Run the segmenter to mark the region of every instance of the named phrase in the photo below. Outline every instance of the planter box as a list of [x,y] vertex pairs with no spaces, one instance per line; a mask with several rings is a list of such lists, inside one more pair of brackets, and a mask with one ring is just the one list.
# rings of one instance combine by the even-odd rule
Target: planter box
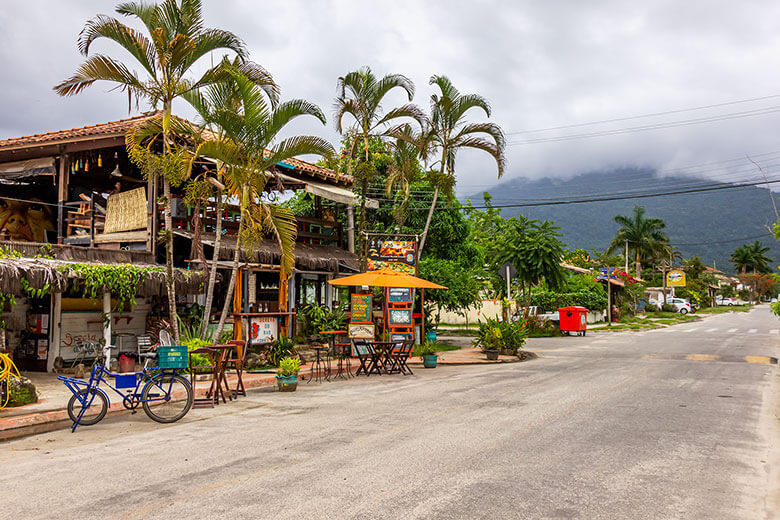
[[277,384],[279,391],[286,392],[291,392],[297,390],[298,379],[298,375],[284,376],[276,375]]

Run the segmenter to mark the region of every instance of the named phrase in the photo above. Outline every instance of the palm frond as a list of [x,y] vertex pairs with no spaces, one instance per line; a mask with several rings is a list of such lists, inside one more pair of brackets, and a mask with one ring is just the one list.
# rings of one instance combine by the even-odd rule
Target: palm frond
[[73,76],[54,87],[55,92],[63,96],[68,96],[77,94],[97,81],[110,81],[118,84],[117,88],[128,92],[137,98],[144,96],[149,90],[143,82],[122,63],[102,54],[97,54],[89,58],[81,64]]
[[[470,137],[472,138],[467,138],[460,141],[459,146],[465,148],[470,148],[482,150],[490,154],[494,159],[498,168],[498,177],[501,178],[504,172],[505,166],[505,158],[502,150],[493,143],[481,138]],[[454,163],[454,159],[451,163]]]
[[298,117],[309,115],[317,118],[324,126],[327,122],[325,116],[318,106],[305,100],[298,99],[285,102],[278,106],[272,113],[268,124],[264,131],[266,136],[267,142],[271,140],[289,123],[294,119]]
[[426,119],[425,112],[416,105],[410,103],[390,110],[376,123],[375,127],[381,126],[391,121],[401,118],[409,118],[413,119],[422,125]]
[[271,154],[264,158],[262,164],[264,165],[262,169],[268,169],[279,162],[301,155],[310,155],[329,156],[334,153],[334,148],[329,142],[319,137],[313,136],[295,136],[283,140],[271,149]]
[[156,57],[154,46],[143,34],[123,24],[114,18],[104,15],[98,15],[85,25],[79,36],[78,45],[80,51],[84,56],[88,55],[91,44],[98,38],[106,38],[115,42],[129,52],[152,77],[156,77],[156,71],[155,67]]
[[248,59],[248,53],[244,42],[237,36],[231,32],[217,29],[206,29],[193,37],[193,49],[180,64],[182,71],[188,70],[191,66],[201,58],[210,52],[221,49],[228,50],[234,52],[241,61]]

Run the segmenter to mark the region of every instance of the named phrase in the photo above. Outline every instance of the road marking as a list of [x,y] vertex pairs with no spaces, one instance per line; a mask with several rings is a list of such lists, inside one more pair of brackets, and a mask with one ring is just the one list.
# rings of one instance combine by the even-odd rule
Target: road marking
[[729,333],[733,333],[737,331],[739,329],[735,328],[732,328],[727,331]]
[[747,331],[749,334],[753,334],[757,332],[757,329],[750,329]]
[[716,361],[720,359],[720,355],[704,354],[690,354],[685,357],[686,360],[701,361]]
[[707,329],[705,332],[709,333],[714,332],[718,330],[717,328],[709,328],[711,329]]
[[690,333],[690,332],[694,332],[699,330],[699,327],[693,327],[695,328],[686,329],[688,330],[683,330],[683,332]]
[[775,335],[779,333],[780,333],[780,329],[772,329],[768,332],[771,334]]
[[[773,359],[773,358],[765,356],[745,356],[744,358],[746,362],[750,363],[759,364],[773,364]],[[776,364],[776,359],[774,361]]]

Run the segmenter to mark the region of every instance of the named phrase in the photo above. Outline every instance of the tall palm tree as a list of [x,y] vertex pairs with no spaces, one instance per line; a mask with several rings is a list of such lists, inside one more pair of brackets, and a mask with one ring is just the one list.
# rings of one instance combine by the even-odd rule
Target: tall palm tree
[[[153,106],[162,106],[162,154],[171,154],[172,140],[168,137],[171,129],[172,103],[176,98],[225,78],[221,65],[209,68],[194,78],[189,77],[196,63],[213,51],[222,49],[232,51],[243,61],[248,56],[243,42],[231,32],[205,27],[202,12],[201,0],[165,0],[159,4],[132,1],[119,4],[116,9],[117,14],[137,18],[147,30],[147,35],[122,23],[118,19],[104,15],[98,15],[86,24],[79,37],[78,46],[81,53],[87,58],[72,76],[53,88],[60,96],[76,95],[97,81],[107,81],[116,84],[118,89],[127,93],[129,107],[143,99]],[[171,202],[171,177],[163,174],[165,240],[166,246],[167,287],[171,325],[175,342],[180,342],[176,315],[176,298],[173,277],[173,252]],[[129,66],[105,54],[89,54],[92,43],[101,38],[111,40],[130,53],[144,78]],[[156,184],[157,179],[153,173],[151,181]],[[177,173],[174,178],[181,181],[181,176]]]
[[[434,186],[433,197],[421,238],[418,255],[422,253],[441,186],[455,186],[455,159],[460,150],[468,148],[483,150],[493,157],[497,165],[499,179],[503,175],[505,164],[505,138],[502,129],[494,123],[469,123],[465,115],[473,108],[482,110],[488,118],[491,114],[491,109],[486,99],[476,94],[461,94],[446,76],[433,75],[428,83],[438,86],[440,92],[431,96],[431,114],[427,127],[423,127],[423,133],[429,134],[421,142],[440,156],[438,163],[438,175],[431,175],[431,181]],[[425,148],[421,147],[421,153],[427,153]]]
[[388,93],[397,88],[404,90],[410,102],[413,98],[415,90],[413,82],[405,76],[398,74],[387,74],[379,80],[368,66],[352,72],[338,79],[338,87],[339,95],[335,101],[336,119],[336,128],[341,135],[345,132],[344,117],[350,115],[354,121],[350,128],[358,137],[361,143],[361,148],[354,174],[360,183],[360,211],[358,223],[358,240],[363,241],[366,227],[366,203],[368,186],[374,172],[370,159],[369,144],[373,138],[386,136],[388,125],[401,118],[424,119],[419,107],[409,103],[384,112],[382,104]]
[[268,234],[274,236],[281,250],[280,284],[285,283],[293,268],[295,242],[297,231],[295,217],[289,209],[267,202],[261,197],[266,187],[269,171],[278,163],[299,155],[310,154],[330,156],[334,148],[325,140],[312,136],[294,136],[277,141],[278,136],[292,120],[301,116],[313,116],[325,125],[325,116],[317,106],[303,100],[291,100],[277,105],[266,89],[236,67],[226,67],[231,79],[231,83],[222,83],[206,88],[201,92],[188,95],[188,99],[196,108],[201,116],[216,132],[213,139],[200,142],[193,152],[192,157],[205,156],[216,159],[225,166],[221,170],[229,195],[240,203],[240,220],[229,284],[216,335],[220,336],[231,305],[242,247],[250,250]]
[[[423,171],[418,159],[419,151],[414,138],[408,139],[396,137],[391,145],[393,163],[389,166],[386,179],[385,192],[387,196],[393,196],[396,200],[400,199],[400,204],[393,208],[394,219],[399,227],[403,226],[405,222],[411,197],[411,186],[423,178]],[[403,132],[414,137],[414,132],[410,125],[404,125]]]
[[669,240],[666,234],[662,231],[666,226],[662,219],[645,217],[645,208],[641,206],[635,206],[633,210],[633,216],[616,215],[613,220],[621,226],[606,252],[610,254],[622,248],[627,241],[629,250],[633,250],[635,256],[636,276],[641,277],[642,259],[652,258],[659,251],[664,251],[668,246]]
[[734,264],[736,270],[740,271],[742,275],[746,274],[748,268],[752,268],[753,264],[753,256],[749,245],[744,245],[737,247],[730,257],[730,261]]

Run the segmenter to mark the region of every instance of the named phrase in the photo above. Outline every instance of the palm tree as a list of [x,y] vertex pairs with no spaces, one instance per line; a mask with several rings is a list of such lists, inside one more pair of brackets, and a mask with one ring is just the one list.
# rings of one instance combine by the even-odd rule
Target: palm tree
[[354,173],[360,184],[360,211],[358,225],[358,237],[362,242],[366,226],[366,203],[368,186],[375,170],[370,161],[369,144],[372,139],[381,138],[387,134],[387,125],[401,118],[411,118],[422,121],[423,116],[419,108],[410,103],[392,109],[384,114],[382,106],[385,96],[394,89],[399,88],[405,91],[410,102],[413,98],[415,89],[412,81],[405,76],[398,74],[388,74],[379,80],[368,66],[352,72],[338,79],[339,97],[335,101],[336,117],[336,128],[341,135],[345,132],[344,117],[349,114],[354,120],[351,130],[357,135],[362,149],[357,157],[358,163]]
[[753,256],[750,250],[750,245],[742,245],[735,249],[735,250],[730,257],[730,261],[734,263],[735,269],[739,271],[744,275],[749,267],[753,267]]
[[503,175],[505,164],[505,138],[502,129],[494,123],[467,123],[466,114],[472,108],[481,109],[489,118],[492,110],[484,97],[474,94],[461,94],[446,76],[433,75],[428,83],[438,86],[440,93],[431,96],[431,114],[428,127],[423,127],[423,134],[428,134],[421,142],[425,145],[420,147],[421,154],[427,154],[428,148],[441,155],[438,164],[438,175],[430,175],[430,181],[434,186],[434,194],[423,231],[418,252],[420,255],[424,247],[432,216],[441,186],[455,186],[455,161],[458,151],[467,148],[483,150],[493,157],[498,167],[498,178]]
[[619,215],[614,217],[614,221],[621,226],[615,238],[607,249],[607,253],[610,254],[620,249],[627,242],[630,250],[634,251],[637,278],[641,278],[642,260],[653,257],[659,251],[665,250],[668,246],[669,239],[663,231],[665,224],[661,218],[645,218],[645,208],[641,206],[635,206],[631,217]]
[[764,247],[762,243],[758,241],[756,241],[747,247],[750,254],[753,271],[754,275],[760,273],[769,273],[768,264],[772,260],[765,255],[770,249],[769,247]]
[[[159,4],[150,4],[143,2],[125,2],[115,8],[118,14],[137,18],[147,30],[147,35],[122,23],[118,19],[104,15],[98,15],[86,24],[79,37],[78,46],[81,53],[87,58],[72,76],[53,88],[60,96],[76,95],[97,81],[108,81],[116,84],[118,89],[127,93],[129,107],[143,99],[153,106],[162,106],[162,151],[165,156],[172,152],[172,141],[170,137],[173,101],[179,97],[225,78],[221,65],[209,68],[196,79],[188,78],[189,74],[200,59],[216,50],[224,49],[234,52],[242,62],[248,56],[243,42],[231,32],[204,27],[201,0],[165,0]],[[171,177],[163,174],[163,186],[165,202],[165,230],[167,281],[170,319],[174,340],[179,343],[179,334],[176,316],[176,298],[173,277],[173,249],[171,207]],[[101,38],[105,38],[116,43],[129,53],[141,68],[144,78],[125,64],[105,54],[89,54],[92,43]],[[156,183],[156,174],[151,174],[151,182]],[[177,173],[176,180],[182,180]]]
[[225,67],[231,78],[230,83],[222,83],[205,88],[202,93],[193,93],[187,97],[207,124],[216,129],[213,139],[200,142],[193,152],[192,157],[206,156],[217,160],[224,166],[221,170],[229,196],[239,201],[240,220],[230,279],[216,335],[220,336],[231,305],[242,247],[251,249],[268,234],[274,235],[281,250],[280,275],[280,287],[285,283],[293,268],[295,242],[297,231],[295,217],[289,209],[264,201],[261,196],[265,190],[268,178],[267,173],[278,163],[299,155],[310,154],[330,156],[334,148],[325,140],[312,136],[292,136],[276,142],[278,134],[294,119],[301,116],[313,116],[325,124],[325,116],[317,106],[303,100],[293,100],[278,104],[265,87],[257,84],[238,67]]
[[392,210],[397,226],[403,227],[407,216],[408,207],[411,197],[411,189],[413,184],[422,179],[423,172],[418,160],[419,152],[415,141],[414,132],[410,125],[404,125],[403,132],[411,136],[411,139],[396,137],[391,146],[393,162],[388,168],[385,190],[387,196],[392,196],[396,199],[401,198],[400,204]]

